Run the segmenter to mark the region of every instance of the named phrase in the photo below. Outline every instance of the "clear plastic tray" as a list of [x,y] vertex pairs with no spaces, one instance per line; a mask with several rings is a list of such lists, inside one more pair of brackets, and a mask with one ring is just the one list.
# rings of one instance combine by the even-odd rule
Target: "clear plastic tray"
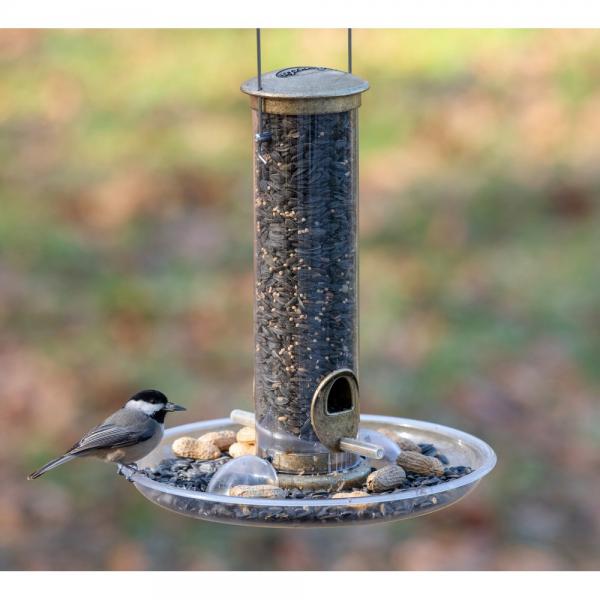
[[[188,490],[155,481],[140,473],[136,473],[125,467],[122,472],[131,479],[137,489],[147,498],[161,507],[189,517],[230,524],[277,527],[292,527],[335,526],[384,522],[410,518],[436,511],[457,501],[473,490],[482,478],[492,470],[496,462],[495,454],[489,445],[474,436],[455,429],[423,421],[376,415],[362,415],[361,427],[392,429],[418,443],[432,443],[449,459],[451,465],[463,465],[472,468],[472,472],[459,478],[431,486],[345,499],[271,499],[241,498]],[[159,447],[137,464],[141,468],[156,466],[162,459],[173,457],[171,446],[174,439],[181,436],[197,437],[209,431],[239,428],[229,418],[187,424],[167,430]]]

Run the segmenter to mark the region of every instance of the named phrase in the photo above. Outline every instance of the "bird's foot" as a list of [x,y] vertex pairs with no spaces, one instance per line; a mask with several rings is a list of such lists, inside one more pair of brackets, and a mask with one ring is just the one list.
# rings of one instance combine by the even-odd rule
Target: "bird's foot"
[[[133,475],[140,471],[135,463],[128,464],[124,464],[118,463],[118,474],[124,476],[128,482],[133,482]],[[126,474],[124,472],[124,467],[128,468],[131,471]]]

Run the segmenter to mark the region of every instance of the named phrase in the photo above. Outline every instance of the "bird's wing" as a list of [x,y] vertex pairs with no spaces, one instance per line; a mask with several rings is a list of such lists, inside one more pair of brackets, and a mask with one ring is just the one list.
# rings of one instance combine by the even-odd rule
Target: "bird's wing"
[[146,440],[153,436],[151,428],[147,428],[143,430],[134,430],[122,427],[110,423],[101,425],[91,430],[76,444],[68,451],[68,454],[80,454],[95,450],[110,448],[117,448],[130,446]]

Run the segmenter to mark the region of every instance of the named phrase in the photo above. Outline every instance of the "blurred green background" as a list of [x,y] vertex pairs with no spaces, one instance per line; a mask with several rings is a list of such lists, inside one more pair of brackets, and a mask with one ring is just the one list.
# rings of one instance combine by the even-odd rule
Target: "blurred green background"
[[[589,569],[600,568],[600,267],[600,32],[545,30],[432,31],[358,30],[354,32],[354,72],[372,83],[360,109],[361,381],[363,411],[427,419],[462,428],[490,442],[500,457],[496,470],[470,497],[443,512],[398,524],[325,530],[265,530],[211,524],[179,517],[149,504],[107,464],[78,460],[32,483],[25,474],[65,449],[141,387],[157,387],[190,410],[171,419],[171,424],[222,416],[234,408],[252,409],[252,136],[249,104],[238,85],[255,73],[254,30],[0,31],[0,359],[2,415],[0,422],[0,567],[7,569]],[[264,70],[299,64],[345,65],[345,30],[264,30]]]

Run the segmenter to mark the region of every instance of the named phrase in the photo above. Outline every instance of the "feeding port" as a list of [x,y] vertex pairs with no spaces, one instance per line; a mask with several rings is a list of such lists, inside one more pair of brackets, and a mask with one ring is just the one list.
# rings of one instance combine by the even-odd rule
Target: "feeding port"
[[337,525],[402,519],[437,510],[463,497],[494,467],[495,455],[487,444],[463,432],[430,423],[380,416],[360,416],[358,348],[358,258],[357,235],[358,195],[358,108],[369,83],[347,72],[321,67],[293,67],[262,74],[257,77],[244,83],[241,90],[250,96],[254,131],[254,263],[255,282],[254,329],[255,338],[254,413],[233,411],[230,419],[201,422],[168,430],[160,447],[140,462],[138,473],[126,467],[123,471],[146,497],[161,506],[185,515],[215,521],[253,525],[289,526]]

